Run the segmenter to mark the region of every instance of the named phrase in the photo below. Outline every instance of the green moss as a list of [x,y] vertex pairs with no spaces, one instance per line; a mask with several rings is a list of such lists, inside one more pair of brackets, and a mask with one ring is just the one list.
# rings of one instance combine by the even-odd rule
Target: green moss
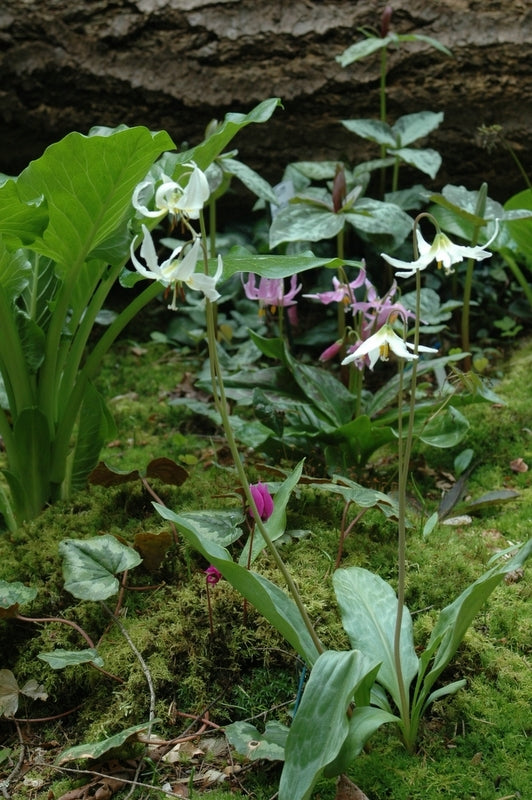
[[[21,581],[38,588],[37,599],[20,611],[28,616],[63,616],[82,625],[98,645],[106,670],[122,679],[121,684],[86,665],[54,672],[36,655],[59,646],[74,650],[86,645],[74,630],[58,623],[40,625],[0,620],[1,667],[14,670],[19,683],[35,677],[50,694],[47,703],[27,703],[23,711],[34,718],[80,707],[62,720],[38,728],[40,741],[58,741],[60,749],[78,742],[98,740],[147,718],[149,701],[145,675],[126,641],[97,603],[78,602],[64,591],[58,547],[63,538],[87,538],[108,532],[132,544],[137,533],[169,531],[168,525],[153,512],[151,497],[139,482],[108,489],[94,486],[47,510],[36,520],[0,538],[0,579]],[[406,755],[392,728],[383,728],[352,767],[352,779],[374,800],[434,800],[445,797],[485,799],[532,794],[529,773],[532,620],[531,609],[532,587],[527,569],[522,580],[499,586],[477,618],[442,679],[467,678],[467,688],[433,705],[424,721],[417,756]],[[169,550],[161,566],[152,572],[142,566],[130,573],[121,606],[121,620],[149,667],[157,699],[158,733],[172,739],[190,724],[180,713],[201,714],[207,709],[218,725],[245,718],[278,718],[287,723],[301,673],[301,662],[281,638],[224,580],[211,589],[213,634],[210,628],[203,560],[178,540]],[[497,488],[516,488],[521,496],[507,505],[493,506],[475,516],[471,525],[456,528],[440,525],[423,539],[419,503],[414,504],[408,538],[407,603],[414,616],[416,643],[423,648],[441,608],[484,572],[494,551],[529,537],[532,500],[529,473],[514,473],[508,464],[519,456],[531,463],[528,382],[532,345],[515,355],[497,391],[510,401],[506,408],[482,404],[466,409],[472,425],[466,445],[475,449],[475,467],[466,489],[473,498]],[[154,490],[174,511],[236,505],[235,478],[215,431],[166,401],[190,366],[162,345],[147,344],[147,354],[136,353],[123,341],[107,359],[99,385],[111,399],[117,422],[117,437],[102,455],[111,466],[121,469],[145,468],[150,459],[163,455],[192,463],[189,479],[179,488],[153,482]],[[342,503],[318,490],[300,487],[289,504],[288,529],[309,531],[306,537],[283,544],[282,550],[325,646],[341,650],[350,646],[337,614],[331,579],[338,551]],[[396,525],[372,509],[362,517],[344,543],[341,566],[361,565],[396,585]],[[435,484],[440,469],[451,470],[455,452],[422,450],[415,459],[415,476],[426,515],[438,507],[441,491]],[[261,800],[275,794],[280,765],[265,766],[246,774],[245,788]],[[374,462],[362,481],[380,488],[393,485],[393,464]],[[271,559],[264,553],[253,566],[271,580],[283,583]],[[0,720],[2,738],[16,748],[13,726]],[[322,782],[316,792],[324,800],[334,797],[334,784]],[[52,784],[56,797],[73,786],[72,780]],[[253,478],[263,473],[251,454],[246,454]],[[212,800],[228,800],[229,791],[215,789]]]

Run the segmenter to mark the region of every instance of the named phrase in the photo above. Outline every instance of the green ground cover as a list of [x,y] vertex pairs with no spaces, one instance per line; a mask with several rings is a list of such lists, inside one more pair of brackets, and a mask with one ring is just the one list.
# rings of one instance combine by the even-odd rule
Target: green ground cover
[[[96,603],[77,601],[63,590],[58,542],[109,533],[132,545],[145,533],[167,537],[169,547],[160,565],[132,570],[122,601],[121,621],[149,667],[156,698],[157,736],[166,743],[188,731],[190,720],[182,714],[197,715],[220,727],[237,720],[250,720],[261,732],[266,721],[289,723],[303,665],[282,639],[225,580],[210,588],[212,632],[204,571],[207,566],[153,511],[150,494],[139,480],[114,487],[93,486],[50,508],[33,521],[0,538],[0,579],[31,584],[39,591],[34,601],[21,610],[27,617],[64,617],[80,624],[98,645],[107,671],[120,678],[121,683],[84,665],[54,671],[36,656],[45,650],[80,647],[79,635],[66,625],[0,620],[2,667],[13,671],[20,686],[33,678],[45,687],[48,701],[21,702],[19,719],[51,718],[46,722],[20,723],[26,756],[16,789],[16,798],[79,796],[91,777],[64,772],[51,765],[58,753],[75,744],[98,741],[147,719],[148,696],[145,676],[128,644]],[[470,629],[444,677],[446,682],[466,677],[466,688],[433,704],[424,720],[417,754],[407,755],[391,727],[382,727],[355,762],[349,775],[371,800],[407,800],[528,798],[531,794],[532,607],[529,568],[496,589]],[[528,341],[509,354],[495,389],[507,405],[483,404],[465,410],[472,424],[467,439],[458,447],[474,449],[473,468],[455,513],[487,492],[511,489],[519,494],[512,501],[480,509],[469,524],[440,525],[423,537],[423,523],[453,483],[453,450],[417,449],[412,468],[417,490],[411,497],[406,601],[413,614],[416,640],[425,640],[439,610],[482,573],[494,552],[529,538],[532,502],[529,472],[514,471],[514,460],[532,461],[529,381],[532,347]],[[112,407],[117,426],[116,436],[101,455],[114,470],[144,469],[153,458],[166,456],[186,468],[190,475],[179,488],[154,480],[149,484],[167,506],[178,513],[199,508],[227,508],[239,503],[234,475],[219,429],[168,401],[174,396],[194,392],[192,376],[199,366],[197,354],[186,354],[142,337],[137,328],[120,340],[108,356],[98,384]],[[301,486],[290,501],[288,528],[306,533],[287,542],[281,549],[326,647],[348,647],[336,610],[331,581],[338,545],[342,504],[312,488]],[[241,795],[266,800],[275,795],[281,764],[275,761],[250,761],[227,747],[219,728],[209,727],[170,764],[151,751],[138,780],[153,787],[173,785],[198,795],[207,790],[215,800]],[[372,509],[364,515],[344,543],[341,566],[364,566],[395,584],[396,525]],[[393,489],[394,465],[386,451],[378,451],[358,481],[380,488]],[[143,748],[131,742],[100,760],[68,763],[63,767],[106,771],[113,755],[115,775]],[[0,721],[2,771],[9,775],[19,755],[19,740],[12,721]],[[253,478],[272,479],[263,458],[251,452],[245,455]],[[279,582],[278,572],[266,554],[257,562],[261,573]],[[334,783],[320,782],[314,797],[334,798]],[[165,796],[154,788],[140,787],[135,797]]]

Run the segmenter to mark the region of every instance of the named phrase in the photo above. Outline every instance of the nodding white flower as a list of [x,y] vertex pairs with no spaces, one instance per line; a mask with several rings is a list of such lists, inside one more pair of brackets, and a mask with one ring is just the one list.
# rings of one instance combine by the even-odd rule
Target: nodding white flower
[[158,189],[155,196],[155,203],[157,208],[167,211],[176,216],[180,215],[192,219],[198,219],[200,213],[209,197],[210,191],[206,175],[193,162],[185,165],[192,167],[188,182],[184,190],[178,183],[171,181],[163,183]]
[[163,181],[155,193],[155,210],[149,210],[142,198],[153,196],[153,183],[149,180],[141,182],[135,189],[132,198],[132,203],[135,209],[143,216],[147,217],[158,218],[165,213],[192,219],[198,219],[200,213],[209,197],[210,191],[206,175],[193,162],[183,165],[192,169],[184,174],[183,179],[188,175],[188,181],[185,187],[163,174]]
[[223,267],[221,256],[218,257],[218,267],[215,275],[211,276],[196,271],[197,263],[200,256],[201,246],[200,237],[196,238],[192,246],[183,258],[179,258],[184,248],[180,246],[174,249],[168,259],[159,264],[155,247],[150,233],[146,226],[142,224],[143,240],[140,250],[140,257],[145,260],[146,266],[137,259],[134,250],[136,239],[131,243],[131,260],[137,271],[145,277],[159,282],[166,287],[173,286],[173,299],[169,308],[177,311],[176,300],[177,284],[184,284],[194,291],[201,291],[212,303],[221,297],[215,286],[221,276]]
[[443,266],[446,275],[453,272],[452,265],[470,258],[479,261],[491,256],[493,254],[485,250],[498,235],[498,220],[497,220],[494,234],[485,245],[472,247],[454,244],[445,233],[438,230],[432,244],[426,242],[418,228],[416,228],[416,235],[420,257],[412,262],[405,262],[382,253],[381,256],[391,265],[404,271],[397,272],[397,276],[406,278],[412,276],[419,270],[425,269],[432,261],[436,261],[439,269]]
[[[367,355],[369,359],[369,365],[372,370],[378,358],[384,361],[388,360],[390,348],[398,357],[408,360],[413,360],[418,358],[417,354],[412,352],[414,349],[414,344],[405,341],[399,336],[395,332],[389,323],[385,323],[378,331],[363,342],[351,353],[343,359],[342,365],[348,364]],[[436,353],[437,349],[419,345],[417,351]]]

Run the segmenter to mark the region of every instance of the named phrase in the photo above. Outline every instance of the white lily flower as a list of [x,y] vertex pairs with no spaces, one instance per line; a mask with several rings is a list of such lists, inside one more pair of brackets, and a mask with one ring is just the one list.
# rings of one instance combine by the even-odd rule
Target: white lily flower
[[188,181],[184,189],[177,183],[173,181],[164,182],[158,189],[155,196],[155,203],[158,208],[176,216],[180,215],[192,219],[198,219],[199,215],[210,195],[209,185],[206,175],[194,164],[185,164],[193,168]]
[[132,201],[133,207],[144,217],[158,218],[167,213],[192,219],[198,219],[199,215],[210,195],[210,191],[206,174],[191,162],[183,165],[192,169],[182,177],[189,176],[188,182],[184,188],[178,183],[166,175],[162,174],[162,183],[155,192],[155,210],[150,210],[146,204],[153,197],[154,189],[154,184],[152,180],[146,180],[138,184],[133,192]]
[[[342,362],[342,366],[348,364],[366,355],[369,357],[370,367],[372,369],[379,358],[384,361],[388,360],[390,348],[398,357],[408,360],[418,359],[418,355],[412,352],[414,349],[414,344],[405,341],[399,336],[395,332],[389,323],[385,323],[380,329],[361,344],[356,350],[345,357]],[[437,349],[419,345],[417,351],[436,353]]]
[[493,255],[485,249],[494,241],[498,233],[498,220],[497,220],[494,234],[485,245],[472,247],[454,244],[444,232],[438,231],[432,243],[426,242],[418,228],[416,230],[416,235],[420,257],[412,262],[405,262],[382,253],[381,256],[391,265],[404,271],[396,273],[398,277],[410,277],[418,271],[426,268],[432,261],[436,261],[439,269],[443,266],[446,275],[453,272],[452,265],[470,258],[479,261]]
[[218,257],[218,266],[215,276],[209,276],[196,271],[197,264],[201,251],[201,238],[196,238],[191,248],[182,259],[179,258],[184,246],[180,246],[174,249],[168,259],[159,264],[155,247],[150,233],[146,226],[142,224],[143,240],[140,250],[140,255],[146,263],[147,267],[137,259],[134,250],[136,239],[131,244],[131,260],[137,271],[143,276],[152,280],[156,280],[166,287],[173,286],[174,293],[170,308],[177,311],[176,300],[177,285],[182,283],[195,291],[201,291],[212,303],[220,297],[215,285],[221,276],[223,267],[221,256]]

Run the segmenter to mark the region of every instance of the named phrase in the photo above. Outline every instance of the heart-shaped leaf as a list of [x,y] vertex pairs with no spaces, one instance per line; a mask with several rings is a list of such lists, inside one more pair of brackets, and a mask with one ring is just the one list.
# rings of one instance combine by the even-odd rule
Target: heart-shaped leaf
[[37,590],[32,587],[29,587],[19,582],[7,582],[0,579],[0,618],[7,618],[16,616],[19,606],[32,601],[37,596]]
[[67,539],[62,541],[58,547],[63,558],[63,573],[65,584],[65,589],[79,599],[90,600],[104,600],[118,592],[119,584],[116,574],[135,567],[142,561],[140,555],[133,549],[121,543],[113,536],[108,534],[88,540],[79,540]]

